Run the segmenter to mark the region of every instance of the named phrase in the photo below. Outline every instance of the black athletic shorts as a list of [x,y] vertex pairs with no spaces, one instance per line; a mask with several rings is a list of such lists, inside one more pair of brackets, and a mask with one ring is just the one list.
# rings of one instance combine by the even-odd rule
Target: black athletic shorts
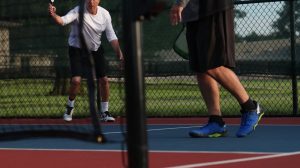
[[[86,71],[89,65],[88,60],[87,53],[85,53],[82,49],[70,46],[69,47],[69,56],[71,72],[72,77],[77,76],[85,77]],[[96,72],[96,77],[99,78],[106,76],[106,67],[107,65],[106,60],[104,56],[104,51],[101,45],[97,51],[93,51],[91,52],[94,59],[95,68]]]
[[235,58],[234,35],[233,10],[234,9],[229,9],[224,11],[207,16],[196,21],[186,23],[187,29],[186,36],[188,45],[189,55],[189,61],[191,70],[195,72],[202,73],[206,72],[207,70],[216,68],[221,66],[225,66],[231,68],[235,68]]

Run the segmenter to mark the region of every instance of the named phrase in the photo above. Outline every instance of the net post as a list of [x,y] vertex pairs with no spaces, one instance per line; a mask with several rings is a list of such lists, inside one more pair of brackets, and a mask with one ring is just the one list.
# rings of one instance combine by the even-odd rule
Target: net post
[[148,151],[147,138],[146,125],[145,104],[144,81],[144,74],[142,60],[141,37],[141,22],[136,19],[136,15],[135,11],[138,9],[137,4],[140,3],[138,0],[123,0],[123,23],[125,60],[125,92],[126,96],[127,136],[128,158],[128,167],[132,168],[136,167],[141,168],[148,168]]
[[295,34],[296,36],[295,21],[295,1],[289,1],[290,9],[289,7],[290,19],[290,36],[291,54],[291,58],[292,64],[291,62],[292,72],[292,81],[293,99],[293,115],[296,116],[298,111],[298,91],[297,76],[296,51],[296,39]]
[[88,50],[82,30],[83,26],[85,0],[80,0],[79,17],[79,34],[82,48],[87,55],[88,63],[90,64],[89,69],[88,67],[86,71],[87,79],[88,91],[89,103],[90,111],[92,122],[94,129],[94,140],[99,143],[103,143],[106,142],[105,136],[103,135],[101,127],[100,116],[96,109],[96,100],[95,91],[98,91],[95,87],[95,83],[94,79],[96,75],[95,74],[95,70],[94,61],[89,50]]

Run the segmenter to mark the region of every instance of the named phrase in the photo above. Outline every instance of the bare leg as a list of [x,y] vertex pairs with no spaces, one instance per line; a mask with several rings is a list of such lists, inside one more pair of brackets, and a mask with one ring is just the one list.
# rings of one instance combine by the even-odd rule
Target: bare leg
[[99,78],[99,81],[98,85],[100,93],[99,92],[101,99],[101,109],[98,110],[102,111],[101,118],[102,121],[113,122],[115,121],[115,119],[108,111],[108,103],[110,94],[109,85],[109,81],[107,77],[106,76],[102,78]]
[[214,69],[212,69],[207,71],[207,73],[234,96],[240,104],[242,104],[246,102],[249,98],[249,96],[245,89],[241,83],[237,76],[233,71],[226,67],[222,66]]
[[208,124],[198,129],[193,130],[188,133],[192,137],[221,137],[226,135],[226,129],[224,121],[222,119],[220,107],[220,98],[219,87],[217,81],[207,73],[198,73],[197,76],[198,85],[208,110],[209,116],[210,114]]
[[209,115],[214,115],[221,116],[220,103],[220,99],[218,83],[212,77],[205,73],[201,73],[197,74],[197,79],[200,90],[206,105],[208,110]]
[[100,93],[101,98],[101,102],[108,102],[109,100],[110,93],[109,88],[109,82],[107,77],[105,76],[106,77],[99,78],[99,82],[98,85]]
[[75,99],[78,92],[79,92],[81,81],[81,77],[79,76],[74,76],[76,77],[72,77],[71,81],[71,85],[69,89],[69,98],[70,100],[74,100]]
[[[235,73],[233,71],[228,68],[224,67],[219,67],[208,71],[207,73],[211,76],[220,84],[234,96],[241,105],[248,102],[249,98],[248,94]],[[255,130],[255,128],[260,120],[262,116],[264,113],[260,112],[260,109],[258,105],[256,105],[255,110],[250,112],[251,111],[246,111],[242,114],[241,123],[240,127],[236,134],[237,137],[244,137],[248,135]],[[255,106],[255,104],[252,105]]]
[[72,121],[72,117],[74,105],[74,101],[78,92],[79,92],[81,80],[81,77],[79,76],[74,76],[76,77],[72,77],[70,84],[71,84],[69,90],[69,96],[67,104],[67,107],[63,117],[65,121],[69,122]]

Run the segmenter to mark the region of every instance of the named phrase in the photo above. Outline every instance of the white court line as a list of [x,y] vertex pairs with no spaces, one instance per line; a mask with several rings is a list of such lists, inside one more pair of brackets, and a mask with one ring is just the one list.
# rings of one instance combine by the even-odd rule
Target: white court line
[[263,154],[267,155],[275,154],[279,154],[283,152],[256,152],[240,151],[168,151],[154,150],[150,150],[150,152],[157,153],[181,153],[185,154],[183,153],[194,154],[208,154],[206,153],[213,154],[254,154],[252,155]]
[[[165,151],[155,150],[151,150],[148,152],[155,153],[186,153],[199,154],[203,153],[220,154],[256,154],[254,155],[261,154],[270,154],[268,155],[275,154],[281,154],[283,153],[275,152],[254,152],[236,151]],[[93,149],[54,149],[38,148],[40,149],[32,148],[0,148],[0,150],[4,150],[19,151],[64,151],[83,152],[125,152],[128,150],[117,150]]]
[[121,152],[124,150],[113,150],[91,149],[49,149],[43,148],[45,149],[41,148],[38,149],[34,148],[0,148],[0,150],[18,151],[60,151],[65,152],[69,151],[76,152]]
[[276,154],[265,156],[251,157],[239,159],[224,160],[222,161],[208,162],[195,164],[185,165],[170,167],[167,168],[195,168],[207,166],[222,165],[224,164],[237,163],[249,161],[259,160],[266,159],[281,157],[296,155],[300,154],[300,151],[296,151],[298,152],[292,152]]
[[[156,131],[174,130],[181,129],[197,128],[198,128],[204,125],[193,125],[191,126],[174,127],[162,128],[152,129],[148,129],[147,132]],[[106,132],[102,133],[105,135],[112,134],[118,134],[125,133],[128,131],[120,132],[122,131],[118,131],[114,132]],[[273,127],[280,126],[300,126],[300,125],[266,125],[260,124],[260,126],[275,126]],[[229,125],[233,125],[235,124],[231,124]],[[180,123],[179,125],[181,125]]]
[[159,131],[170,130],[183,129],[192,128],[199,127],[199,125],[197,126],[192,126],[178,127],[174,127],[164,128],[150,129],[147,130],[148,132],[153,131]]
[[[28,123],[24,124],[18,124],[13,123],[13,124],[8,123],[2,124],[0,122],[0,126],[20,126],[24,125],[37,126],[71,126],[87,126],[91,124],[82,123],[66,124],[57,123],[51,124],[42,123],[38,124],[32,124]],[[198,126],[199,127],[206,125],[201,123],[197,124],[192,124],[182,123],[184,124],[176,123],[177,124],[168,123],[166,124],[148,124],[146,125],[157,126],[163,125],[164,126],[181,125],[192,125],[196,127]],[[259,126],[275,126],[273,127],[280,126],[288,126],[286,127],[292,126],[296,126],[296,127],[300,126],[300,124],[259,124]],[[101,124],[101,126],[117,126],[121,125],[117,123],[115,124]],[[241,125],[237,123],[235,124],[225,124],[228,126],[237,126]]]
[[[147,132],[155,131],[159,131],[172,130],[181,129],[185,129],[198,127],[200,126],[189,126],[187,127],[176,127],[162,128],[152,129],[148,129]],[[119,131],[115,132],[108,132],[102,133],[106,135],[109,134],[116,134],[125,133],[128,131],[120,132],[122,131]]]

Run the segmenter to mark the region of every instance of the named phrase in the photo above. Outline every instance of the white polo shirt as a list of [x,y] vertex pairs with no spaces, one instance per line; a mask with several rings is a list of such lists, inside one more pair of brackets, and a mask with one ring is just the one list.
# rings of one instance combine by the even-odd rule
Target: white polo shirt
[[[86,8],[84,14],[83,33],[88,49],[92,51],[97,51],[99,47],[101,44],[101,40],[102,32],[104,32],[105,30],[106,36],[109,42],[117,39],[117,37],[114,31],[111,21],[111,17],[108,11],[102,7],[98,6],[97,9],[97,14],[95,15],[90,14]],[[65,16],[61,17],[63,21],[63,25],[68,25],[66,24],[72,23],[71,26],[71,30],[68,41],[68,44],[73,47],[81,48],[78,26],[79,22],[79,6],[76,6],[76,7],[68,12]]]

